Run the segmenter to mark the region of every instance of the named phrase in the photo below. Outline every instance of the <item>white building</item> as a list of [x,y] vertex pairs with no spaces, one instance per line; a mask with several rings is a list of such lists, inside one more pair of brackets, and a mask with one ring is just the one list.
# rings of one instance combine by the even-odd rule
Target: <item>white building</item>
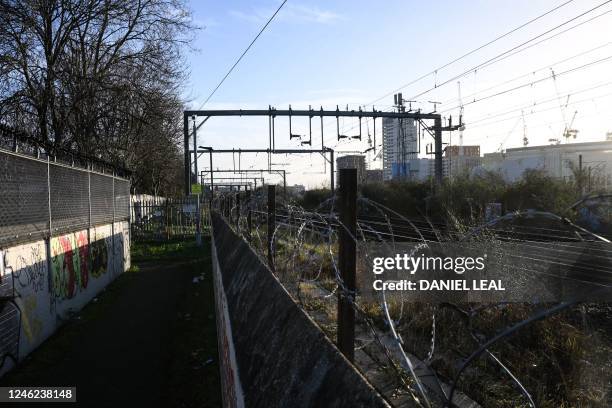
[[476,168],[482,164],[482,158],[480,155],[480,145],[461,146],[455,145],[449,145],[445,150],[445,155],[443,159],[443,176],[446,177],[452,178],[464,176],[471,173],[472,169]]
[[417,158],[418,138],[416,122],[412,119],[383,118],[383,174],[384,180],[389,180],[395,178],[408,178],[410,173],[409,164],[410,160]]
[[[471,173],[473,169],[481,165],[483,159],[480,155],[480,146],[476,145],[472,146],[457,146],[453,145],[447,147],[442,161],[443,177],[449,177],[451,178],[464,176]],[[435,160],[427,158],[416,158],[409,161],[409,177],[413,180],[424,181],[435,175]]]
[[572,180],[582,161],[583,175],[595,184],[589,187],[596,188],[610,188],[612,179],[612,141],[603,141],[601,142],[594,142],[533,146],[507,149],[504,153],[493,153],[485,154],[483,160],[483,167],[488,170],[499,172],[506,181],[511,182],[519,180],[527,169],[541,170],[551,177],[566,180]]

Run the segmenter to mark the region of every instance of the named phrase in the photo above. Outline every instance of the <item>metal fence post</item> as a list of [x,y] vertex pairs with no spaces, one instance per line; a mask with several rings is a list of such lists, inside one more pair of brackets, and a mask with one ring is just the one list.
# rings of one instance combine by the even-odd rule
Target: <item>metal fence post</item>
[[251,241],[252,221],[251,199],[251,191],[247,189],[245,200],[246,198],[247,214],[247,238],[250,242]]
[[91,235],[92,215],[92,211],[91,188],[91,170],[92,166],[89,162],[87,166],[88,184],[88,220],[87,237],[88,247],[87,251],[88,255],[88,267],[92,268],[91,267],[92,263],[91,264],[92,256]]
[[240,199],[240,192],[237,192],[235,196],[236,208],[236,226],[239,231],[240,225],[240,219],[241,213],[240,204],[241,206]]
[[349,361],[354,362],[355,316],[355,311],[353,305],[355,298],[356,276],[356,206],[357,176],[356,169],[339,169],[339,208],[341,225],[339,229],[339,268],[344,288],[338,292],[338,328],[337,339],[338,347]]
[[51,243],[51,238],[53,234],[52,227],[52,214],[51,193],[50,172],[50,160],[48,155],[47,158],[47,178],[48,200],[48,206],[49,228],[49,247]]
[[231,225],[232,213],[232,203],[231,194],[228,193],[226,196],[226,216],[228,220],[228,221]]
[[[113,168],[112,175],[112,222],[111,227],[112,245],[113,257],[114,257],[116,253],[115,242],[116,241],[115,234],[115,204],[116,200],[115,191],[115,171]],[[114,271],[114,267],[116,264],[113,259],[113,268],[112,268],[114,273],[117,273],[117,271]]]
[[268,195],[267,218],[267,233],[268,255],[268,259],[269,265],[272,271],[274,271],[274,266],[275,244],[274,233],[276,228],[275,223],[276,202],[275,201],[276,196],[275,185],[268,185]]

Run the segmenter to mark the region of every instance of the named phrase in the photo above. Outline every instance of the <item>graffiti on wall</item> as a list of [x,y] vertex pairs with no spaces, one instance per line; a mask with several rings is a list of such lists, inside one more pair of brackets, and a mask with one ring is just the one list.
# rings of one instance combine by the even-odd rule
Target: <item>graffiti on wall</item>
[[17,262],[13,268],[13,276],[21,289],[29,289],[30,292],[37,293],[43,291],[46,287],[46,264],[43,252],[45,248],[39,245],[31,245],[29,255],[19,254],[17,257]]
[[89,277],[89,248],[87,234],[86,230],[75,233],[51,238],[51,264],[52,268],[51,275],[51,292],[54,299],[64,300],[73,298],[78,292],[87,288]]
[[129,256],[129,242],[124,242],[128,237],[125,232],[126,224],[116,223],[118,234],[113,235],[113,227],[108,225],[68,234],[0,250],[0,376],[33,350],[54,332],[64,313],[79,309],[109,283],[115,276],[123,271]]
[[108,263],[108,245],[106,239],[98,239],[91,243],[92,270],[92,276],[99,277],[106,272]]
[[1,278],[0,280],[3,300],[0,300],[0,367],[2,367],[7,359],[9,359],[16,363],[18,358],[20,317],[19,310],[12,297],[14,293],[12,268],[8,264],[6,258],[6,253],[0,252],[0,270]]
[[43,329],[43,325],[38,312],[38,294],[47,290],[48,286],[45,246],[38,243],[37,243],[16,248],[12,257],[12,262],[11,269],[17,295],[15,306],[19,309],[21,326],[28,342],[34,343],[38,340]]
[[33,343],[37,342],[43,330],[43,323],[38,315],[38,301],[36,295],[31,295],[26,297],[20,302],[22,305],[21,309],[23,332],[25,335],[28,342]]
[[8,360],[15,362],[20,359],[20,353],[27,352],[32,349],[33,345],[39,344],[42,339],[45,326],[46,312],[44,300],[40,308],[39,298],[45,300],[48,292],[48,273],[46,251],[46,246],[44,240],[14,247],[4,251],[0,260],[0,270],[2,274],[0,294],[3,298],[0,302],[0,360],[2,360],[1,368],[4,362]]

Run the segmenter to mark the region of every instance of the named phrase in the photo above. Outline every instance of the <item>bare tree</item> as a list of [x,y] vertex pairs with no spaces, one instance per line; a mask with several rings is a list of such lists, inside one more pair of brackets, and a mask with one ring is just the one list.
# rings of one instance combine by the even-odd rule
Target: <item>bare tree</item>
[[135,183],[141,191],[152,189],[162,192],[170,171],[177,165],[169,162],[180,160],[179,140],[181,111],[180,87],[185,78],[182,53],[189,41],[192,28],[190,16],[183,0],[0,0],[0,117],[2,121],[30,132],[42,141],[58,148],[68,148],[85,155],[98,157],[133,169]]

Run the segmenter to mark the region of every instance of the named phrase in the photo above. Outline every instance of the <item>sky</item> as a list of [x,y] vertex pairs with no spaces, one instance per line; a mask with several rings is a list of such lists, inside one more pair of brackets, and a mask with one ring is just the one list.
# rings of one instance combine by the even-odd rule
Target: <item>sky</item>
[[[205,105],[205,100],[280,4],[278,0],[228,1],[191,1],[194,23],[201,27],[185,57],[190,77],[183,94],[191,109],[266,109],[270,104],[278,109],[337,108],[392,109],[394,92],[401,91],[405,99],[416,100],[413,107],[430,113],[434,108],[430,101],[442,102],[436,109],[444,116],[452,115],[456,123],[462,104],[465,125],[463,145],[480,145],[483,154],[521,146],[525,135],[531,145],[551,144],[550,139],[561,139],[566,125],[579,130],[576,142],[604,140],[607,132],[612,131],[612,0],[473,0],[428,2],[407,0],[362,1],[358,0],[317,1],[289,0],[233,72]],[[215,118],[210,119],[198,132],[198,144],[215,148],[268,148],[268,118]],[[309,189],[329,185],[329,168],[321,156],[309,155],[274,155],[272,163],[287,170],[288,184],[305,184]],[[363,121],[363,141],[337,141],[335,118],[324,121],[324,144],[340,152],[363,151],[369,147],[366,133],[372,134],[372,123]],[[266,167],[266,154],[242,154],[240,158],[230,155],[215,155],[213,167],[222,169]],[[299,148],[299,140],[289,140],[288,120],[277,118],[276,123],[276,148]],[[340,119],[341,133],[358,134],[358,119]],[[308,134],[308,118],[293,119],[292,133]],[[448,63],[522,25],[526,26],[445,67]],[[313,120],[313,145],[320,145],[320,121]],[[369,153],[367,159],[368,168],[381,168],[382,160]],[[444,134],[444,143],[458,144],[459,132]],[[208,157],[203,156],[198,160],[199,170],[208,167]],[[377,144],[382,140],[380,119],[376,122]],[[530,24],[525,23],[561,5],[558,9]],[[422,145],[432,142],[427,135]]]

